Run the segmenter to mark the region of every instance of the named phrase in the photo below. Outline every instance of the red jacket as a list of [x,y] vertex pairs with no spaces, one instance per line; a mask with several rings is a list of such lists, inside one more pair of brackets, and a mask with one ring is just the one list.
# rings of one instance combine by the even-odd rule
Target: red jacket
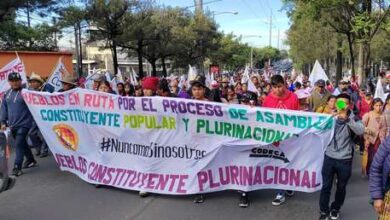
[[286,89],[286,94],[282,97],[278,97],[276,96],[271,92],[265,99],[263,103],[263,107],[273,108],[284,109],[295,110],[299,110],[299,103],[297,95],[287,90]]
[[359,100],[357,104],[357,107],[359,111],[359,115],[360,119],[362,119],[364,114],[365,114],[371,111],[371,104],[367,103],[367,102],[362,96],[362,100]]

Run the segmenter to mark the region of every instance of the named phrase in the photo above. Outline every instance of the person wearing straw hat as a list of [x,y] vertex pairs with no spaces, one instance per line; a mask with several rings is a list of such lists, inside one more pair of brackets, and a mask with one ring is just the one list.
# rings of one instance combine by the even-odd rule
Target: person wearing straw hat
[[60,80],[62,84],[62,87],[64,87],[57,92],[63,92],[73,89],[77,87],[77,79],[74,75],[68,74],[69,75],[65,75],[62,80]]
[[29,89],[35,91],[41,91],[43,88],[44,80],[40,77],[41,76],[35,73],[36,72],[32,72],[29,79],[28,80],[29,85]]
[[[43,158],[48,156],[48,146],[46,142],[35,121],[32,121],[32,126],[28,134],[28,138],[31,140],[32,144],[36,149],[36,156],[41,156],[39,157]],[[45,91],[44,82],[44,80],[37,74],[33,72],[32,72],[28,81],[29,86],[29,90],[38,91]]]

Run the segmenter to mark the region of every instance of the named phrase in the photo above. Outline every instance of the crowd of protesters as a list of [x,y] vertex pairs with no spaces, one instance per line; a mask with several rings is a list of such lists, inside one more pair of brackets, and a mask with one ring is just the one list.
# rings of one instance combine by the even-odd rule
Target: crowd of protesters
[[[365,86],[359,86],[348,80],[341,80],[335,88],[331,82],[320,79],[315,82],[308,82],[308,76],[304,76],[299,80],[289,75],[253,74],[245,80],[243,70],[233,74],[216,74],[213,81],[202,75],[197,75],[194,79],[187,81],[182,77],[172,76],[166,78],[148,77],[133,83],[126,79],[122,82],[117,83],[115,91],[111,82],[106,79],[105,75],[97,74],[92,77],[93,83],[91,89],[102,92],[124,96],[158,96],[169,97],[234,104],[241,104],[253,107],[262,107],[314,112],[331,115],[336,118],[334,135],[326,149],[322,171],[323,183],[319,201],[320,211],[320,219],[339,219],[339,213],[346,197],[347,187],[352,171],[352,163],[355,151],[360,152],[362,164],[362,175],[370,179],[369,187],[375,210],[380,214],[390,208],[390,196],[388,192],[390,181],[390,139],[387,139],[390,123],[390,96],[384,101],[379,98],[373,98],[374,86],[369,84]],[[9,127],[10,133],[15,140],[16,156],[12,173],[16,176],[23,175],[22,169],[38,166],[30,147],[35,147],[36,156],[45,157],[49,155],[47,144],[34,121],[21,95],[22,84],[21,77],[18,73],[11,73],[8,78],[11,89],[6,92],[3,98],[0,117],[2,131]],[[39,75],[32,73],[29,78],[27,88],[36,91],[53,92]],[[73,75],[65,75],[61,81],[62,89],[58,92],[64,92],[77,87],[83,87]],[[294,192],[279,190],[271,204],[277,206],[285,203],[288,197],[294,196]],[[240,207],[247,207],[249,203],[249,192],[240,192]],[[337,181],[334,201],[330,204],[333,181]],[[199,203],[204,202],[204,195],[196,195],[194,202]],[[383,75],[383,85],[387,85],[387,78]],[[141,197],[147,196],[148,192],[140,192]]]

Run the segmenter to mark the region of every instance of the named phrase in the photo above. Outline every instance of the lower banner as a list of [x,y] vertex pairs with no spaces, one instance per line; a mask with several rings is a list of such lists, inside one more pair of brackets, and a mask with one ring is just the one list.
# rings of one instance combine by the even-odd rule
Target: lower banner
[[120,188],[164,194],[190,194],[214,192],[228,189],[247,191],[263,189],[278,189],[311,192],[321,189],[322,182],[321,171],[325,149],[332,137],[334,128],[334,119],[327,115],[304,112],[262,108],[253,108],[242,105],[231,105],[209,102],[161,97],[123,97],[79,88],[63,93],[45,93],[23,90],[23,96],[32,114],[51,150],[61,170],[72,172],[89,183],[107,185]]

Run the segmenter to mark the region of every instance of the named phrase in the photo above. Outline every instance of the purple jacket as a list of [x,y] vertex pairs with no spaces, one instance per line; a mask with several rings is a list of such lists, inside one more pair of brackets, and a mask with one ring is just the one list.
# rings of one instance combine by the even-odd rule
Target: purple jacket
[[179,92],[177,97],[180,98],[189,99],[192,97],[188,94],[189,93],[184,90],[180,90],[180,92]]
[[388,176],[390,173],[390,135],[385,140],[380,146],[377,152],[374,157],[374,159],[371,165],[369,179],[369,189],[371,196],[372,200],[379,199],[384,199],[384,191],[387,183]]

